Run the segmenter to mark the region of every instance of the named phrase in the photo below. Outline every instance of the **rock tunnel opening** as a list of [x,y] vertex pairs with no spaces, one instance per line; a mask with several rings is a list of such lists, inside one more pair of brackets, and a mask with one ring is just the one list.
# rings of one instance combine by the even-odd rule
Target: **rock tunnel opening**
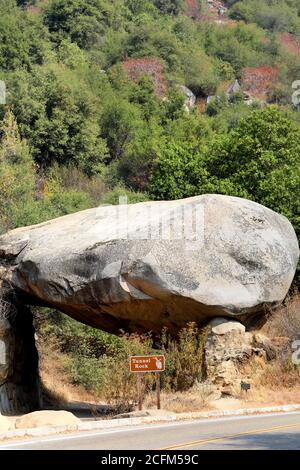
[[[15,297],[3,299],[13,305],[0,321],[0,353],[2,360],[0,367],[0,410],[7,413],[38,408],[40,401],[37,352],[35,347],[32,315],[28,306],[40,301],[43,306],[53,307],[90,326],[115,334],[117,327],[133,333],[137,328],[159,332],[163,326],[180,330],[187,322],[206,323],[217,317],[229,317],[236,322],[242,322],[249,332],[249,326],[265,320],[265,310],[279,304],[285,298],[294,277],[299,257],[298,239],[292,226],[286,218],[256,203],[238,198],[216,195],[203,195],[179,201],[150,202],[131,205],[130,211],[113,212],[113,206],[93,208],[30,227],[19,228],[0,237],[0,295],[3,290],[3,281],[12,288]],[[170,238],[136,238],[137,233],[146,233],[149,221],[146,216],[150,207],[157,221],[172,226],[175,216],[186,211],[189,215],[199,209],[204,218],[199,222],[200,236],[191,244],[188,236],[178,238],[177,233],[170,232]],[[185,218],[178,218],[180,234],[185,234]]]

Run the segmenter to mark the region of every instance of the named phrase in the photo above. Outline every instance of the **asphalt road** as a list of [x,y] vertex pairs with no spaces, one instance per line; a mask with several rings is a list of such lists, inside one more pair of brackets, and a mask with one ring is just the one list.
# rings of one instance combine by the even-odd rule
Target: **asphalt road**
[[0,450],[85,450],[199,450],[209,449],[216,450],[247,450],[251,449],[286,450],[300,450],[300,412],[296,413],[287,413],[246,417],[234,417],[218,419],[161,424],[144,425],[104,431],[77,433],[61,436],[56,436],[12,442],[0,445]]

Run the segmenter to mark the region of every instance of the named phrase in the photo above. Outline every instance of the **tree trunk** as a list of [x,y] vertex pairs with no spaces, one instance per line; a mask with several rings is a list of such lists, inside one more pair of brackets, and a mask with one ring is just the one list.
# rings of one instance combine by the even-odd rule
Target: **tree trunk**
[[38,368],[38,354],[35,346],[34,331],[31,312],[26,306],[18,305],[17,307],[10,306],[11,311],[0,312],[0,413],[8,415],[13,415],[26,413],[37,410],[41,408],[41,398]]

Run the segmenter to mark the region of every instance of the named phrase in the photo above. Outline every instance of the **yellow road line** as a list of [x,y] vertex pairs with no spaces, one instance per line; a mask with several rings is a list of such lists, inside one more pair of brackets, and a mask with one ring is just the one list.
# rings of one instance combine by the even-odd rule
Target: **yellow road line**
[[234,438],[248,435],[268,433],[278,430],[291,428],[300,427],[300,423],[295,424],[291,425],[278,426],[270,428],[254,430],[246,432],[224,436],[216,438],[212,438],[208,439],[189,442],[176,445],[162,448],[156,450],[172,450],[181,449],[185,447],[190,447],[196,445],[203,445],[214,442],[222,441]]

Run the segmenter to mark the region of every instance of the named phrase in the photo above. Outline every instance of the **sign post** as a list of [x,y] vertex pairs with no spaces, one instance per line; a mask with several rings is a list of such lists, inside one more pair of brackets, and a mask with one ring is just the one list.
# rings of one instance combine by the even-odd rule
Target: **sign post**
[[160,376],[159,372],[156,372],[156,385],[157,401],[157,409],[160,410],[161,408],[160,392],[161,388],[160,383]]
[[151,372],[155,372],[156,378],[156,385],[157,405],[157,409],[161,409],[160,390],[161,389],[160,382],[160,373],[165,370],[165,357],[162,355],[158,355],[154,356],[130,356],[130,371],[137,374],[138,401],[139,410],[142,410],[142,380],[141,373]]
[[142,387],[142,378],[140,374],[137,375],[137,379],[138,397],[138,407],[139,411],[141,411],[143,407]]

